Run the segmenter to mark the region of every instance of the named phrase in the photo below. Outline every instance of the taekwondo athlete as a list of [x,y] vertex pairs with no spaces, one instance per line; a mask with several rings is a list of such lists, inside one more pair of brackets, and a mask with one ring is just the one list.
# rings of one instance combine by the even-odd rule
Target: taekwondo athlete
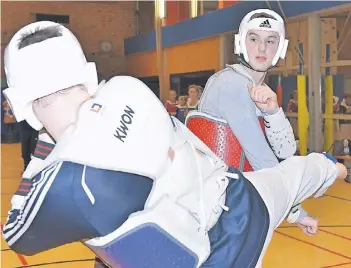
[[[279,163],[278,158],[285,159],[296,154],[296,144],[292,127],[283,110],[278,104],[277,95],[264,82],[268,70],[274,68],[281,57],[284,60],[289,42],[285,38],[285,26],[283,18],[277,13],[268,9],[257,9],[248,13],[241,21],[238,34],[235,35],[235,52],[238,56],[239,64],[228,65],[223,69],[210,77],[201,98],[198,111],[190,112],[186,119],[186,126],[230,166],[234,166],[242,171],[258,170],[273,167]],[[296,212],[287,219],[289,223],[295,223],[308,222],[316,228],[317,220],[310,216],[299,204],[292,209]]]

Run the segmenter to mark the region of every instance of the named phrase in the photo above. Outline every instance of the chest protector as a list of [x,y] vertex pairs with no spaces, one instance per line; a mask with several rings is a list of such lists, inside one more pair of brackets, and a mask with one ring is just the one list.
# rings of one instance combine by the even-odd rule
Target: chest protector
[[[253,170],[245,155],[245,153],[237,138],[236,138],[227,122],[225,120],[219,119],[199,111],[191,111],[188,115],[185,123],[189,130],[191,131],[202,141],[219,157],[229,166],[233,166],[243,172],[248,172]],[[265,133],[265,128],[263,119],[259,116],[259,121],[263,132]]]
[[[211,251],[208,232],[214,225],[223,211],[229,178],[238,178],[235,174],[227,173],[227,165],[219,158],[178,120],[170,117],[162,104],[147,86],[137,79],[122,76],[113,78],[100,89],[95,98],[85,103],[81,108],[78,121],[71,131],[60,139],[51,153],[44,161],[41,169],[59,161],[69,161],[93,167],[143,175],[153,180],[154,184],[143,211],[131,214],[126,222],[109,235],[86,241],[85,244],[90,248],[110,267],[151,267],[155,268],[198,267],[207,259]],[[89,197],[89,190],[82,179],[82,186]],[[174,152],[174,159],[169,157],[170,147]]]

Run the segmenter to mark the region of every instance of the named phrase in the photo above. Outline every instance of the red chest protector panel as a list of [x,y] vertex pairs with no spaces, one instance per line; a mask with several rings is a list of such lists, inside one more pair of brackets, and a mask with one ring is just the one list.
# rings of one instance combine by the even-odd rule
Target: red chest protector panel
[[[219,157],[229,166],[232,166],[244,172],[253,171],[238,140],[234,135],[231,129],[227,123],[223,120],[218,119],[210,116],[201,112],[195,111],[191,111],[186,120],[186,126]],[[265,132],[264,122],[262,118],[259,118],[260,123],[262,128],[262,131]]]

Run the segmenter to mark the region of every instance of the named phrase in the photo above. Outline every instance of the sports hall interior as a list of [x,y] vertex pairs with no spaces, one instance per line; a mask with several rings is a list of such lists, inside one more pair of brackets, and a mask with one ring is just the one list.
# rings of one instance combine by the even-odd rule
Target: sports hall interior
[[[118,75],[130,75],[138,78],[148,85],[162,102],[168,101],[170,90],[175,90],[178,96],[187,95],[188,85],[198,85],[204,88],[209,77],[226,66],[238,62],[234,53],[234,35],[238,30],[241,19],[252,9],[269,8],[279,13],[286,21],[286,34],[289,44],[286,58],[279,61],[278,65],[268,71],[265,82],[277,93],[278,99],[293,127],[298,146],[297,154],[306,155],[311,152],[330,152],[348,167],[348,181],[351,176],[351,51],[351,1],[213,1],[197,0],[175,1],[145,1],[1,1],[1,59],[8,43],[15,32],[28,23],[43,20],[50,20],[63,24],[76,34],[84,50],[88,60],[96,62],[100,81]],[[305,236],[297,226],[285,222],[276,230],[263,263],[263,268],[321,268],[334,267],[351,268],[351,184],[346,181],[338,181],[321,198],[305,200],[304,208],[319,219],[319,233],[314,237]],[[6,107],[2,105],[1,122],[1,228],[5,222],[11,206],[11,198],[19,186],[23,169],[18,123],[10,119]],[[94,267],[94,254],[81,243],[74,243],[50,250],[34,256],[23,256],[10,250],[1,237],[1,268],[35,267]],[[1,69],[1,89],[7,88],[3,63]],[[1,93],[1,104],[6,101]]]

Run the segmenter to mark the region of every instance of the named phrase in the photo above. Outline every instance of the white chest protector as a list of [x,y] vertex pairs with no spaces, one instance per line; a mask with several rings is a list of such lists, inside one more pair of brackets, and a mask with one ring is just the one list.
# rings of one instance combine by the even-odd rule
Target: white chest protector
[[[175,118],[170,118],[165,108],[150,89],[140,81],[131,77],[121,76],[113,78],[100,88],[94,99],[88,101],[81,106],[78,123],[65,133],[49,156],[43,162],[37,173],[46,167],[59,161],[69,161],[103,169],[127,172],[146,176],[154,180],[153,188],[143,211],[132,214],[122,226],[108,236],[91,240],[85,243],[91,247],[102,246],[146,223],[153,223],[157,225],[196,255],[198,260],[197,267],[205,261],[210,253],[210,245],[207,232],[216,223],[224,208],[225,194],[228,183],[228,177],[237,177],[227,173],[227,166],[217,157],[194,135],[181,123]],[[168,153],[170,148],[174,149],[175,155],[173,161],[169,158]]]

